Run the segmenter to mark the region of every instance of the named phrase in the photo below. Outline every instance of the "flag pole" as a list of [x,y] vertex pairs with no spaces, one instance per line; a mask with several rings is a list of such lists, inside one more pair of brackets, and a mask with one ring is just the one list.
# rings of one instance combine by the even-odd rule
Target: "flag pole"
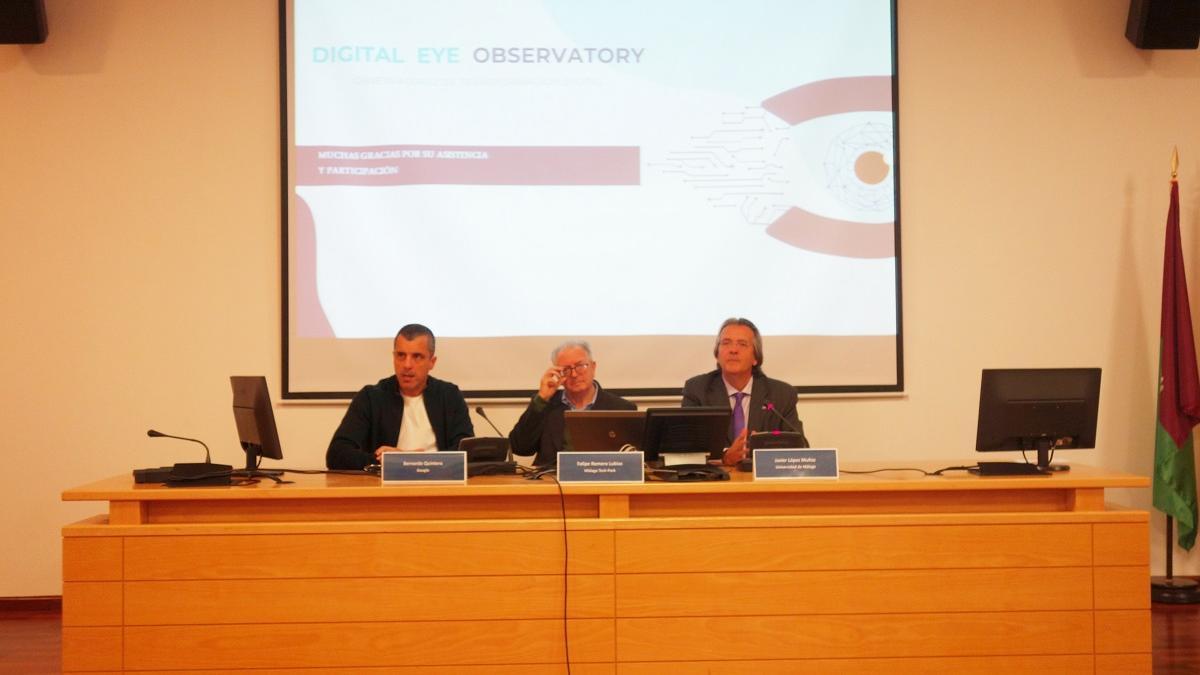
[[1166,579],[1167,583],[1173,582],[1173,542],[1174,538],[1173,529],[1173,517],[1166,514],[1166,526],[1165,530],[1166,538]]
[[[1177,579],[1173,577],[1174,519],[1170,514],[1166,514],[1166,553],[1165,557],[1166,577],[1151,577],[1151,601],[1172,604],[1200,604],[1200,584],[1196,580],[1185,578]],[[1179,158],[1177,145],[1173,150],[1171,164],[1171,184],[1177,183],[1177,178]]]

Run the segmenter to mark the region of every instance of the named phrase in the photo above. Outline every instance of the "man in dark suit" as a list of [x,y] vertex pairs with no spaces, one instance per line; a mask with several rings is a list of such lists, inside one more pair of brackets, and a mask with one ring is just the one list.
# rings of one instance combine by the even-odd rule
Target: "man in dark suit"
[[436,362],[434,336],[428,327],[418,324],[409,324],[400,329],[394,340],[393,359],[395,374],[363,388],[353,399],[327,450],[326,462],[329,469],[361,469],[370,464],[379,462],[383,451],[430,451],[456,449],[459,441],[473,435],[473,427],[464,398],[456,385],[428,376]]
[[795,388],[785,382],[769,378],[762,372],[763,352],[761,333],[750,320],[743,318],[729,318],[721,325],[714,349],[718,369],[688,379],[683,388],[682,406],[729,406],[733,413],[728,439],[730,443],[724,454],[724,464],[735,465],[748,454],[745,447],[748,433],[763,431],[795,431],[801,434],[803,447],[808,447],[807,439],[803,439],[803,427],[797,412]]
[[559,451],[571,451],[570,439],[566,433],[564,413],[569,410],[636,410],[635,404],[603,390],[595,380],[596,364],[586,340],[564,342],[551,353],[551,366],[543,373],[538,390],[510,434],[509,440],[513,453],[521,456],[536,455],[533,463],[537,466],[553,466]]

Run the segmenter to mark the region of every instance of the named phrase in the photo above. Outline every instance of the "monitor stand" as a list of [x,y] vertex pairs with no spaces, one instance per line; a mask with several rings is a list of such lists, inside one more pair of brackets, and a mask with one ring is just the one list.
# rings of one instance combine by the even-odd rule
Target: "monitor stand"
[[[1050,464],[1050,454],[1055,442],[1049,437],[1038,437],[1032,441],[1037,454],[1036,465],[1026,462],[980,462],[969,472],[984,476],[1048,475],[1055,473],[1070,471],[1069,465],[1061,464]],[[1025,447],[1026,442],[1023,438],[1020,446]]]
[[1053,447],[1053,441],[1047,437],[1036,438],[1037,460],[1037,467],[1043,471],[1058,472],[1065,472],[1070,470],[1069,465],[1063,464],[1050,464],[1050,453]]
[[258,468],[258,459],[259,455],[254,447],[245,447],[246,461],[246,465],[245,469],[232,471],[232,476],[238,478],[266,478],[272,480],[277,483],[290,483],[293,481],[285,481],[280,478],[284,472],[281,470],[263,470]]

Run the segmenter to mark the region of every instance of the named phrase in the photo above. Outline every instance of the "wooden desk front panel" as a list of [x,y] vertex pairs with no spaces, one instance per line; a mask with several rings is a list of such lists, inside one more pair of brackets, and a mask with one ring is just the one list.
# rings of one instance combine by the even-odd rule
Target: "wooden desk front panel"
[[[873,672],[896,659],[922,672],[954,662],[961,672],[984,672],[999,659],[1015,657],[1057,672],[1098,672],[1104,656],[1123,667],[1149,656],[1148,598],[1145,592],[1145,523],[1087,523],[719,528],[716,521],[679,527],[571,531],[567,599],[572,664],[617,664],[619,672],[638,673],[652,667],[681,672],[702,663],[706,672],[738,673],[790,664],[786,672],[820,672],[821,664],[835,658],[845,672]],[[142,670],[413,666],[515,666],[553,669],[563,662],[562,533],[553,531],[415,532],[283,534],[253,526],[243,534],[66,538],[64,602],[65,668]]]
[[[722,511],[742,499],[726,493],[706,516],[702,497],[680,494],[678,508],[661,494],[633,490],[628,497],[574,496],[569,525],[565,606],[572,672],[592,675],[665,673],[992,673],[996,672],[1115,673],[1150,672],[1147,514],[1081,509],[1051,497],[1047,509],[979,512],[1000,489],[980,498],[951,497],[945,510],[921,506],[937,499],[932,491],[888,501],[895,513],[860,507],[861,493],[792,500],[745,491],[745,508]],[[352,673],[381,668],[411,675],[564,673],[564,536],[552,513],[518,518],[520,495],[494,519],[473,511],[450,518],[453,498],[436,496],[438,519],[349,518],[364,505],[342,498],[323,503],[319,491],[300,499],[272,499],[264,522],[251,522],[252,505],[197,500],[142,504],[133,519],[100,517],[64,529],[64,669],[70,671]],[[304,520],[303,513],[338,513],[335,519]]]
[[673,528],[618,531],[616,541],[617,654],[620,673],[755,673],[1014,672],[1023,668],[1055,673],[1150,672],[1147,523],[1083,523],[754,528]]
[[[240,527],[240,534],[66,538],[65,555],[72,560],[64,587],[64,626],[71,630],[68,642],[82,647],[64,651],[64,669],[159,670],[209,668],[221,670],[320,667],[332,668],[430,665],[538,665],[528,672],[558,672],[541,667],[563,663],[564,557],[563,533],[552,531],[419,532],[276,534],[267,526]],[[571,572],[567,578],[571,663],[613,663],[613,618],[612,531],[569,533]],[[110,551],[115,543],[122,548],[122,556],[91,554]]]

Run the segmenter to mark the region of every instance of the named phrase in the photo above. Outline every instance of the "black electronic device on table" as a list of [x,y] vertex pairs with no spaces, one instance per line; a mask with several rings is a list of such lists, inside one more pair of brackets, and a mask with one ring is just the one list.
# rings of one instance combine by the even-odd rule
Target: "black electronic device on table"
[[570,437],[572,450],[583,452],[595,452],[618,451],[627,446],[640,447],[644,439],[646,413],[638,410],[584,410],[580,411],[565,411],[564,418],[566,433]]
[[261,376],[230,376],[233,398],[233,412],[239,441],[246,457],[245,469],[234,473],[240,477],[276,477],[282,472],[259,470],[260,458],[265,457],[280,460],[283,456],[265,377]]
[[641,448],[644,452],[646,463],[659,462],[664,454],[679,453],[704,453],[708,459],[719,459],[727,443],[731,417],[730,407],[712,407],[652,408],[645,411],[645,432]]
[[177,463],[171,466],[147,469],[134,469],[133,475],[135,484],[156,483],[171,485],[207,486],[214,485],[230,485],[232,476],[230,465],[212,463],[209,449],[206,443],[199,439],[163,433],[154,429],[147,430],[147,436],[153,438],[168,438],[195,443],[205,448],[205,461],[193,463]]
[[151,437],[164,437],[198,443],[206,449],[206,461],[202,463],[177,463],[173,466],[134,470],[133,477],[136,484],[159,483],[174,487],[186,486],[190,487],[232,485],[234,478],[251,478],[266,477],[280,483],[289,482],[280,479],[281,471],[265,471],[258,468],[259,457],[282,459],[282,452],[274,419],[265,377],[261,376],[232,376],[230,380],[233,394],[233,413],[240,443],[246,455],[246,469],[236,470],[230,465],[212,463],[207,445],[202,440],[167,434],[151,429],[146,434]]
[[458,445],[458,450],[466,453],[468,477],[483,475],[510,475],[517,473],[517,463],[511,460],[510,444],[507,438],[499,437],[473,437],[462,439]]
[[748,451],[746,457],[739,462],[737,466],[739,472],[753,472],[753,458],[754,450],[763,449],[791,449],[807,447],[807,442],[803,434],[795,431],[763,431],[748,434],[746,445]]
[[982,475],[1037,475],[1068,470],[1067,465],[1053,465],[1049,462],[1055,450],[1062,449],[1095,448],[1101,374],[1100,368],[1047,368],[1043,369],[983,369],[981,379],[976,448],[978,452],[1010,451],[1015,450],[1036,452],[1036,463],[981,462],[973,472]]

